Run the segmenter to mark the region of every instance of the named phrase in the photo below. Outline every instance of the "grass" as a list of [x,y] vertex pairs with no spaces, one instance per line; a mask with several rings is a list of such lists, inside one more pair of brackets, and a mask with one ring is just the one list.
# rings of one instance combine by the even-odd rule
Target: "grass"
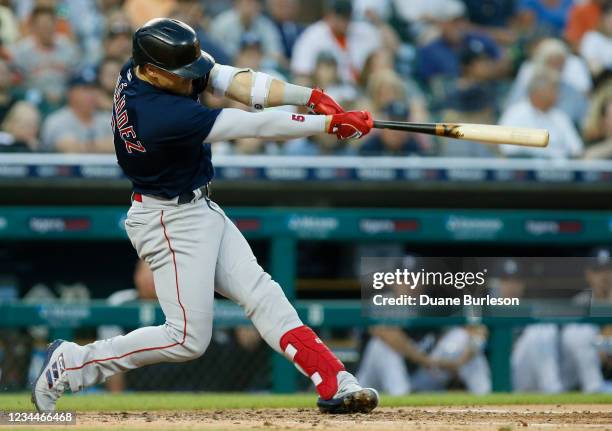
[[[314,394],[292,394],[194,393],[161,392],[157,393],[142,392],[138,393],[114,394],[68,394],[59,401],[58,408],[65,411],[123,411],[188,410],[242,408],[314,408],[316,398]],[[494,394],[479,396],[458,392],[430,393],[394,397],[390,396],[382,396],[380,405],[390,407],[429,406],[467,406],[490,405],[533,404],[612,404],[612,394],[595,394],[567,393],[554,395],[534,394]],[[10,394],[0,394],[0,411],[33,411],[29,393],[12,393]]]

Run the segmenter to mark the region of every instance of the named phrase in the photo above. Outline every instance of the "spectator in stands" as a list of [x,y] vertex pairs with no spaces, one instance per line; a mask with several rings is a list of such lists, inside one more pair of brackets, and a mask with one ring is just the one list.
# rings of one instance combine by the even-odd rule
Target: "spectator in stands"
[[[491,59],[478,43],[476,46],[468,45],[460,55],[461,63],[461,77],[455,81],[455,88],[451,89],[449,94],[444,101],[444,108],[441,114],[444,122],[454,123],[459,122],[487,124],[494,124],[497,119],[497,102],[498,82],[489,80],[487,76],[487,69]],[[497,155],[495,146],[486,146],[479,143],[464,140],[451,142],[443,139],[440,154],[449,157],[493,157]]]
[[549,30],[552,35],[561,35],[565,27],[570,10],[573,4],[573,0],[519,0],[517,10],[518,17],[524,26],[545,28]]
[[109,19],[109,26],[104,41],[104,57],[109,57],[118,59],[125,63],[131,56],[132,44],[132,28],[127,20],[125,15],[120,11],[112,12],[113,19]]
[[594,30],[599,24],[601,15],[602,7],[608,0],[586,0],[582,2],[576,2],[570,11],[565,30],[565,38],[569,43],[576,52],[580,45],[583,35],[589,31]]
[[516,27],[516,0],[463,0],[467,9],[467,14],[472,27],[488,34],[499,43],[507,45],[515,42],[519,36],[519,32]]
[[352,83],[356,82],[367,58],[372,52],[382,47],[382,41],[380,33],[374,26],[365,22],[351,22],[352,6],[350,0],[327,0],[323,19],[311,25],[304,31],[295,44],[291,67],[292,72],[296,77],[297,81],[307,84],[310,80],[320,54],[326,51],[336,58],[339,74],[343,82]]
[[354,102],[358,96],[358,92],[355,86],[348,83],[342,82],[338,72],[338,66],[336,57],[329,53],[325,52],[320,54],[317,60],[315,69],[312,76],[312,86],[323,89],[328,93],[336,100],[340,103]]
[[19,29],[17,20],[12,10],[8,7],[0,5],[0,47],[7,46],[12,44],[18,39],[19,35]]
[[208,33],[204,27],[205,11],[203,3],[198,0],[177,0],[173,11],[171,17],[184,22],[191,26],[195,31],[200,42],[201,48],[212,56],[218,64],[232,64],[231,58],[221,44],[217,43],[213,36]]
[[397,52],[400,47],[401,41],[399,35],[392,26],[388,23],[389,17],[389,11],[380,7],[378,1],[366,0],[361,0],[356,3],[361,5],[361,11],[353,11],[353,20],[368,22],[378,30],[382,41],[382,45],[384,48],[393,52]]
[[372,52],[367,58],[362,69],[357,83],[361,89],[365,91],[371,76],[381,70],[391,70],[395,71],[396,67],[395,62],[394,53],[385,49],[381,49]]
[[240,42],[244,33],[248,32],[253,33],[258,35],[262,42],[263,50],[267,59],[281,64],[285,61],[284,58],[281,37],[274,23],[268,18],[262,14],[262,0],[234,0],[233,8],[218,15],[212,23],[210,30],[210,34],[218,40],[225,48],[230,56],[234,57],[237,53],[240,47]]
[[110,113],[112,112],[114,92],[117,78],[123,65],[121,61],[115,58],[107,57],[101,61],[97,71],[98,109],[106,113],[110,117]]
[[277,28],[281,38],[284,56],[288,59],[292,58],[293,48],[298,38],[304,30],[304,26],[297,21],[300,5],[298,0],[267,0],[267,10],[271,19]]
[[[496,111],[494,105],[494,100],[489,99],[491,93],[485,88],[477,86],[468,86],[463,88],[457,88],[449,97],[450,102],[442,113],[442,121],[448,123],[456,123],[460,122],[482,124],[493,124],[497,122]],[[439,151],[439,155],[447,157],[496,157],[498,154],[496,146],[489,146],[474,142],[465,140],[450,140],[443,139]]]
[[[439,12],[447,9],[454,0],[412,0],[408,2],[400,0],[384,0],[383,3],[388,3],[397,16],[399,27],[403,26],[404,29],[396,27],[404,37],[405,40],[421,45],[430,42],[432,38],[438,34],[433,21]],[[366,1],[373,2],[371,0]]]
[[15,104],[8,113],[1,124],[0,129],[0,151],[5,152],[27,152],[39,150],[38,134],[41,120],[39,110],[33,105],[24,101],[20,101]]
[[528,87],[528,97],[521,101],[509,107],[503,114],[499,122],[502,125],[511,126],[541,128],[547,129],[550,134],[549,146],[544,149],[503,145],[499,148],[505,155],[512,156],[560,159],[580,156],[583,150],[583,143],[568,115],[555,107],[559,93],[560,75],[557,71],[543,66],[533,71]]
[[155,18],[169,16],[175,5],[176,0],[125,0],[123,7],[129,18],[130,24],[133,28],[139,28],[148,21]]
[[[373,72],[368,81],[367,88],[367,93],[369,108],[374,115],[394,101],[399,101],[408,105],[413,121],[429,121],[429,114],[424,97],[415,84],[406,83],[393,69],[383,69]],[[429,140],[426,136],[419,136],[419,139]]]
[[507,107],[525,98],[528,92],[528,84],[531,80],[535,69],[543,67],[553,69],[560,73],[561,79],[558,98],[556,107],[565,112],[571,118],[574,123],[579,124],[583,119],[588,108],[588,100],[587,96],[592,86],[592,82],[588,68],[582,59],[570,53],[566,45],[559,39],[546,38],[538,43],[533,53],[531,60],[522,64],[515,79],[506,102]]
[[508,64],[502,57],[502,53],[495,41],[483,33],[468,31],[468,23],[465,17],[465,6],[460,0],[449,0],[446,9],[438,11],[435,21],[440,33],[439,37],[417,50],[416,65],[416,74],[419,80],[430,87],[434,93],[445,92],[437,89],[450,78],[458,78],[461,72],[460,61],[461,52],[469,45],[477,46],[491,58],[490,66],[486,72],[487,78],[492,79],[502,77],[508,71]]
[[580,44],[580,54],[586,61],[593,76],[599,76],[604,70],[612,71],[612,2],[603,7],[600,22],[596,28],[585,33]]
[[82,66],[91,67],[95,67],[102,57],[103,53],[103,47],[102,43],[108,25],[105,14],[120,6],[118,0],[62,0],[62,13],[67,16],[70,24],[71,32],[74,37],[74,41],[78,44],[80,49]]
[[588,146],[584,156],[587,159],[612,159],[612,85],[607,88],[607,91],[593,101],[593,118],[588,120],[585,129],[585,136],[588,127],[596,130],[599,134],[590,136],[596,136],[599,140]]
[[262,43],[262,41],[256,33],[243,33],[240,43],[240,47],[238,52],[232,63],[235,67],[242,68],[249,68],[255,70],[259,70],[272,75],[279,79],[283,79],[278,72],[273,69],[267,69],[263,63],[264,61],[264,53]]
[[44,122],[42,132],[42,148],[47,151],[52,151],[66,153],[109,153],[114,151],[109,116],[98,111],[97,100],[97,90],[95,84],[95,76],[91,74],[81,74],[73,77],[69,82],[68,99],[68,105],[49,116]]
[[474,24],[487,27],[504,27],[509,25],[516,13],[516,0],[463,0],[466,6],[469,21]]
[[[397,156],[424,155],[428,153],[430,149],[421,145],[414,135],[399,131],[384,129],[372,134],[372,136],[363,143],[359,149],[359,154],[366,156]],[[410,121],[410,115],[408,107],[403,101],[394,101],[382,109],[383,114],[382,119],[393,121]]]
[[[148,264],[142,260],[138,260],[135,266],[133,277],[133,282],[134,288],[126,289],[117,291],[108,297],[106,301],[109,306],[117,306],[124,305],[138,301],[149,301],[157,299],[154,281],[153,274]],[[111,392],[122,392],[125,388],[125,374],[117,374],[108,379],[105,384],[107,390]],[[124,329],[115,325],[106,325],[98,327],[98,339],[105,339],[124,334]]]
[[13,85],[12,84],[12,74],[8,63],[0,58],[0,124],[3,120],[8,112],[17,101],[18,99]]
[[[63,100],[68,79],[75,70],[79,60],[78,52],[75,45],[66,37],[56,32],[56,17],[54,9],[46,7],[35,7],[30,18],[31,24],[31,35],[17,42],[12,48],[13,62],[23,76],[24,84],[30,91],[29,100],[40,100],[47,103],[53,107],[57,107]],[[31,94],[32,90],[38,94]]]

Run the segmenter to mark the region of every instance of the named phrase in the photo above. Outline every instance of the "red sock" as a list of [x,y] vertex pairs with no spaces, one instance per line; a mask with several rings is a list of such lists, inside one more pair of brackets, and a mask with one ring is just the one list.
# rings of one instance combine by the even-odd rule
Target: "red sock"
[[311,379],[315,385],[317,391],[324,400],[331,399],[338,389],[337,378],[337,372],[346,370],[341,361],[340,361],[308,326],[302,326],[291,330],[286,333],[281,337],[280,342],[281,349],[290,360],[295,364],[297,368]]

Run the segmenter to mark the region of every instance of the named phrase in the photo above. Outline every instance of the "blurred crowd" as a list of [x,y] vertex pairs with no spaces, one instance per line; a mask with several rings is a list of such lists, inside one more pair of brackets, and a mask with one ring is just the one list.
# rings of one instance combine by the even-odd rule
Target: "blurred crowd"
[[[327,135],[285,142],[268,142],[253,138],[215,144],[216,154],[345,155],[404,155],[460,157],[515,157],[612,159],[612,0],[99,0],[0,0],[0,151],[23,152],[108,153],[113,151],[110,123],[113,90],[120,68],[130,58],[132,32],[152,17],[167,16],[185,21],[197,31],[202,47],[220,63],[264,71],[280,79],[325,89],[347,109],[369,109],[377,119],[484,123],[547,128],[552,139],[548,150],[485,146],[463,141],[449,143],[424,136],[392,131],[375,131],[359,142],[346,143]],[[213,107],[238,105],[205,93],[203,102]]]

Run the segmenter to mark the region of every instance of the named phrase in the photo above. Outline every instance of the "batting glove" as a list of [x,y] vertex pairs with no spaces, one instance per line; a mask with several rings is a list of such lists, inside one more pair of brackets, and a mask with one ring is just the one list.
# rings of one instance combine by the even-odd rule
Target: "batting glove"
[[373,126],[373,120],[369,111],[350,111],[349,112],[337,114],[332,116],[329,127],[327,132],[331,134],[336,134],[339,140],[354,139],[358,139],[368,134]]
[[307,106],[311,112],[321,115],[331,115],[343,113],[345,112],[343,108],[330,96],[325,93],[322,89],[315,88],[312,91],[309,101],[307,102]]

